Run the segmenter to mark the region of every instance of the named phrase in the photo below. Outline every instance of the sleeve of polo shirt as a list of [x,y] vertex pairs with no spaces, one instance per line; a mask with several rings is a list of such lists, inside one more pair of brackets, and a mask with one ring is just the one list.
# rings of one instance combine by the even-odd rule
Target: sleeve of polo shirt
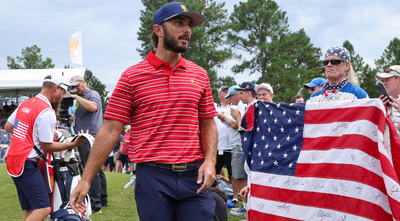
[[99,106],[100,107],[102,106],[101,102],[102,104],[101,99],[99,93],[96,91],[92,90],[90,94],[89,92],[89,97],[88,95],[87,100],[92,101],[95,103],[98,109],[96,110],[99,110]]
[[36,124],[38,130],[39,140],[40,141],[46,143],[52,143],[54,138],[54,133],[55,129],[56,119],[54,112],[50,110],[46,110],[39,115]]
[[105,113],[104,118],[115,120],[122,122],[126,124],[129,123],[130,118],[132,111],[132,102],[133,100],[131,88],[129,80],[128,75],[124,72],[121,76],[111,96],[106,109]]
[[211,90],[210,83],[208,77],[206,79],[206,86],[204,91],[200,99],[199,106],[199,118],[212,118],[218,115],[215,108]]
[[18,110],[18,107],[10,116],[7,121],[11,124],[14,125],[15,125],[16,114]]

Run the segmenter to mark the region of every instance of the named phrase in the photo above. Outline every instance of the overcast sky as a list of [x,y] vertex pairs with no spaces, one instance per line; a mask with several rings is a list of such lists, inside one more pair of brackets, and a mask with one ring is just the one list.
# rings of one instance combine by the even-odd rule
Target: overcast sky
[[[90,69],[107,87],[108,92],[112,92],[121,73],[130,66],[138,63],[141,59],[136,49],[140,47],[141,42],[137,40],[137,35],[140,25],[140,10],[144,8],[140,0],[125,0],[111,1],[87,0],[83,1],[73,0],[46,1],[42,0],[31,0],[27,1],[13,0],[0,0],[0,70],[8,69],[7,64],[7,56],[15,57],[21,55],[22,49],[35,44],[42,49],[41,54],[52,59],[56,68],[62,68],[67,64],[71,65],[69,54],[69,37],[77,31],[82,31],[83,47],[83,67]],[[291,31],[296,31],[303,28],[314,46],[321,48],[323,53],[331,46],[342,45],[345,40],[349,40],[354,46],[356,53],[363,57],[365,62],[374,66],[374,60],[378,59],[394,37],[400,37],[400,1],[396,0],[374,1],[376,0],[330,1],[306,0],[277,0],[281,10],[286,11]],[[257,80],[260,75],[254,74],[249,77],[247,73],[233,76],[238,83],[248,80]],[[230,75],[229,69],[235,61],[230,61],[218,73],[220,77]],[[239,0],[230,0],[225,3],[229,13],[233,12],[233,6],[239,3]]]

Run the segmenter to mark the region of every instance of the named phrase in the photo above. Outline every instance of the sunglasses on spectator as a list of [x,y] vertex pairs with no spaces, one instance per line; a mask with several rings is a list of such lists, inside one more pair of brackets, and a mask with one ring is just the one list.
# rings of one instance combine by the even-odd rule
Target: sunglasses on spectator
[[315,87],[309,87],[308,90],[314,91],[315,89]]
[[324,66],[328,65],[329,63],[329,62],[333,65],[337,65],[344,61],[345,60],[339,59],[333,59],[331,60],[323,60],[323,62],[322,62]]
[[400,74],[400,72],[399,72],[395,70],[390,68],[386,68],[385,71],[385,73],[391,73],[389,72],[393,71],[397,73]]

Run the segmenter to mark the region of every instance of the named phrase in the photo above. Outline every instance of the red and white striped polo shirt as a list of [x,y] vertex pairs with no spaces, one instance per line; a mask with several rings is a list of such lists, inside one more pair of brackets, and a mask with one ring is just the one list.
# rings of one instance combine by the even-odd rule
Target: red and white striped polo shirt
[[125,123],[131,122],[131,130],[129,148],[129,156],[132,161],[137,162],[184,163],[198,160],[202,161],[204,157],[200,142],[199,129],[199,118],[213,118],[216,114],[208,76],[205,70],[192,62],[181,57],[179,63],[171,70],[169,63],[165,63],[155,56],[155,52],[151,51],[145,60],[127,69],[120,78],[109,101],[105,114],[105,118],[116,120]]

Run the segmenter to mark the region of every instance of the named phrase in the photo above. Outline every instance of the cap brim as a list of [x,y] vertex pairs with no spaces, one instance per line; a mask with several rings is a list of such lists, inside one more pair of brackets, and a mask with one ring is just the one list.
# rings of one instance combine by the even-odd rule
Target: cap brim
[[311,88],[309,87],[314,87],[318,86],[318,85],[311,83],[307,83],[309,84],[304,84],[304,88],[307,89]]
[[63,96],[63,98],[71,98],[72,97],[70,93],[67,91],[66,92]]
[[251,91],[249,89],[243,88],[235,88],[236,91],[244,90],[248,90]]
[[376,78],[379,80],[383,80],[390,77],[397,76],[389,73],[378,73],[377,75],[376,73]]
[[71,81],[70,86],[76,86],[81,82],[79,81],[74,81],[76,82],[72,82]]
[[181,15],[187,16],[192,19],[192,24],[191,28],[193,28],[203,23],[204,21],[204,17],[200,14],[196,12],[185,12],[187,13],[178,14]]

